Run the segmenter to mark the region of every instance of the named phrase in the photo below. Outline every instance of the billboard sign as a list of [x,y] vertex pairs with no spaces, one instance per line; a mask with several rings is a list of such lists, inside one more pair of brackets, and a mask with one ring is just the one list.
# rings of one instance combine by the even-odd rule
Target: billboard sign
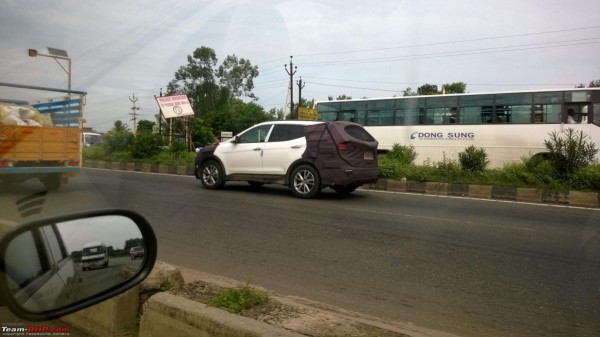
[[194,115],[194,112],[190,103],[186,95],[175,95],[177,96],[172,96],[156,97],[157,102],[164,117],[166,118],[170,118]]

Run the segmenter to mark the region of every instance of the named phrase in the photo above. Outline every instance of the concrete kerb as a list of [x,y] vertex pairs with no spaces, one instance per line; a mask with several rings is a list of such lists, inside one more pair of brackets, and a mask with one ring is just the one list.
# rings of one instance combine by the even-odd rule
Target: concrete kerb
[[238,281],[171,265],[158,260],[151,274],[141,284],[114,298],[62,318],[66,322],[92,336],[161,336],[169,335],[182,336],[277,337],[325,336],[404,337],[453,337],[453,335],[432,330],[416,327],[410,323],[389,322],[298,297],[282,296],[269,292],[271,300],[286,306],[298,308],[298,315],[292,315],[272,324],[256,319],[241,316],[163,291],[184,286],[188,282],[201,281],[229,288],[238,287],[245,284]]
[[[529,188],[520,188],[482,185],[452,184],[433,182],[421,182],[401,180],[379,179],[377,183],[368,185],[363,188],[434,195],[442,195],[486,199],[513,200],[512,201],[563,205],[592,208],[600,208],[600,192],[559,191]],[[84,161],[84,167],[148,172],[183,175],[194,175],[194,166],[179,166],[144,164],[136,164],[116,163],[100,161]]]

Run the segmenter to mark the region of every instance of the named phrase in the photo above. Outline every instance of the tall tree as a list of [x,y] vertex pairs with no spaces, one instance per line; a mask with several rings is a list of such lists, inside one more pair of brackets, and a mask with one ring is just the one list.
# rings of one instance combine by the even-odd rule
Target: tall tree
[[417,91],[418,95],[433,95],[438,94],[440,93],[438,89],[437,85],[431,84],[425,84],[417,88]]
[[217,74],[220,79],[220,84],[228,89],[230,95],[229,99],[238,98],[243,96],[248,97],[254,100],[258,99],[252,91],[254,87],[253,81],[259,74],[258,67],[251,64],[250,61],[243,58],[239,59],[234,53],[234,55],[226,57],[221,66],[219,66]]
[[447,94],[458,93],[465,93],[466,91],[466,83],[462,82],[452,82],[454,83],[445,84],[442,86],[443,90],[443,92]]
[[215,68],[218,61],[214,50],[207,47],[200,47],[195,50],[192,55],[187,56],[188,64],[179,68],[175,74],[175,79],[170,82],[167,87],[167,95],[178,94],[186,94],[196,114],[201,114],[214,109],[219,99],[219,88],[215,74]]

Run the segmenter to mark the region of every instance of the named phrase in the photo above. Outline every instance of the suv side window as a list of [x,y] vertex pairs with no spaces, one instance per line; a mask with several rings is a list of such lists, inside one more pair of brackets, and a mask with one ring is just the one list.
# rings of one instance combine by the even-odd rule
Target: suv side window
[[269,142],[275,142],[286,141],[303,137],[304,133],[305,125],[286,125],[278,124],[275,125],[271,134],[269,138]]
[[256,143],[265,142],[267,136],[270,129],[271,129],[272,125],[263,125],[253,128],[242,134],[237,137],[237,143]]

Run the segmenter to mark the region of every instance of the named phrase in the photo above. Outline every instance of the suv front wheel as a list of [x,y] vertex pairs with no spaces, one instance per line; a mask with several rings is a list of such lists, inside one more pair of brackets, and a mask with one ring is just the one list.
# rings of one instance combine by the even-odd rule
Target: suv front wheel
[[204,187],[208,189],[218,189],[222,187],[225,182],[223,178],[224,174],[223,170],[221,166],[217,161],[213,160],[206,160],[201,166],[200,171],[201,177],[201,181]]
[[319,174],[315,168],[309,165],[302,165],[293,170],[291,184],[292,191],[294,196],[300,198],[308,199],[313,197],[317,195],[321,190]]

